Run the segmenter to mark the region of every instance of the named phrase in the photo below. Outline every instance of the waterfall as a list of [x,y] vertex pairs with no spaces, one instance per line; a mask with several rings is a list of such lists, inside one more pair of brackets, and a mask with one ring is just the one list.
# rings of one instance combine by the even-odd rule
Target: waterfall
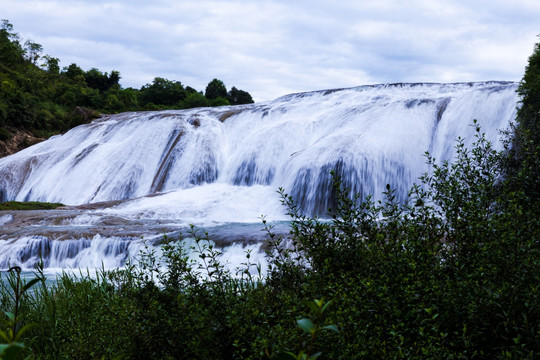
[[[155,223],[170,228],[184,228],[191,223],[206,227],[260,222],[260,214],[276,221],[288,219],[275,191],[282,186],[306,214],[324,216],[335,200],[330,171],[334,170],[353,193],[379,196],[387,184],[396,189],[399,198],[404,198],[413,183],[427,169],[424,154],[427,150],[439,161],[453,159],[457,137],[462,137],[469,146],[474,139],[473,119],[477,119],[488,139],[498,145],[500,129],[506,129],[515,116],[518,99],[516,82],[481,82],[448,84],[388,84],[287,95],[273,101],[248,105],[108,115],[0,160],[0,200],[61,202],[70,205],[78,205],[111,202],[74,215],[63,225],[68,227],[85,226],[85,234],[69,237],[64,230],[62,238],[77,242],[68,252],[82,254],[91,244],[105,241],[99,230],[105,217],[120,219],[117,228],[139,225],[142,230],[154,226],[153,236],[159,233]],[[54,231],[49,230],[45,236],[4,230],[17,220],[0,213],[0,247],[2,251],[0,266],[17,261],[27,263],[36,253],[47,254],[50,262],[77,257],[59,253],[55,246]],[[106,257],[121,257],[128,253],[128,245],[118,245],[118,250],[108,250]],[[106,241],[129,242],[123,234],[114,232]],[[14,248],[23,244],[27,255],[16,255]],[[86,264],[81,260],[73,264]]]

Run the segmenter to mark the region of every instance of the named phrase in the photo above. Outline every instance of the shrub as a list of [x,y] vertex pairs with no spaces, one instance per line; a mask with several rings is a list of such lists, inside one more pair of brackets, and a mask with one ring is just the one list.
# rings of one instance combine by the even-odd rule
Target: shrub
[[[269,270],[265,276],[252,274],[253,266],[248,252],[245,264],[234,273],[226,268],[208,235],[193,228],[187,236],[195,241],[189,250],[185,241],[164,238],[160,252],[150,248],[140,254],[138,265],[128,264],[126,269],[76,277],[61,275],[54,286],[42,286],[24,306],[20,321],[41,324],[26,333],[25,343],[38,358],[109,358],[120,355],[133,359],[159,358],[258,359],[288,358],[371,359],[510,359],[535,359],[540,353],[540,245],[537,221],[522,193],[507,185],[501,175],[501,159],[475,123],[477,140],[469,151],[458,139],[456,160],[439,164],[427,154],[430,169],[410,191],[406,203],[399,202],[389,185],[381,201],[350,199],[348,190],[335,178],[336,201],[331,221],[307,217],[300,213],[293,199],[281,189],[282,199],[291,217],[290,235],[278,237],[263,219],[268,235]],[[190,261],[188,250],[198,254],[199,262]],[[8,300],[5,286],[0,296]],[[307,316],[305,303],[312,312]]]
[[[299,214],[292,198],[282,193],[292,219],[292,247],[275,250],[273,276],[289,278],[297,272],[305,273],[307,285],[286,281],[292,292],[302,293],[303,288],[316,296],[328,296],[336,300],[328,315],[344,330],[336,342],[321,347],[325,353],[346,358],[419,358],[432,357],[534,358],[540,348],[540,314],[538,285],[540,278],[540,248],[537,229],[533,237],[526,222],[516,223],[526,209],[497,191],[500,179],[499,158],[476,124],[477,139],[472,150],[465,149],[462,141],[458,140],[456,161],[439,165],[427,154],[432,171],[420,178],[422,184],[413,187],[405,204],[400,204],[388,185],[384,201],[374,203],[369,199],[361,204],[347,197],[348,191],[336,183],[337,205],[331,222],[305,217]],[[291,254],[297,254],[294,264],[302,270],[290,271]]]
[[9,140],[12,136],[12,135],[9,131],[4,128],[0,127],[0,141],[4,141]]

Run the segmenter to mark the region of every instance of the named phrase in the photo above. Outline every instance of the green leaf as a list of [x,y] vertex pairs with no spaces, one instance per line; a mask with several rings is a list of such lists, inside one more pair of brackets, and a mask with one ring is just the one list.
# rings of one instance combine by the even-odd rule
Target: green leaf
[[337,333],[339,332],[339,330],[337,326],[338,325],[329,325],[322,327],[322,329],[327,329],[333,331]]
[[14,313],[6,311],[4,312],[5,314],[12,323],[15,321],[15,317]]
[[304,304],[309,308],[316,314],[318,314],[320,311],[320,309],[315,302],[311,301],[304,301]]
[[35,284],[40,281],[41,281],[41,278],[35,278],[33,279],[24,285],[23,290],[23,292],[25,292]]
[[305,332],[309,334],[311,334],[314,332],[315,328],[315,327],[313,323],[310,319],[306,318],[304,318],[297,321],[297,322],[300,328]]
[[31,324],[27,324],[24,326],[18,331],[16,336],[14,340],[17,341],[19,340],[24,333],[30,329],[38,326],[38,325],[34,323],[29,323]]
[[2,338],[2,340],[6,342],[10,342],[11,340],[7,333],[4,331],[0,330],[0,338]]
[[327,301],[329,302],[325,302],[327,303],[323,305],[321,309],[321,313],[323,313],[326,309],[332,302],[332,300]]
[[277,360],[297,360],[297,358],[293,353],[289,352],[280,352],[282,353],[278,353],[276,357]]
[[17,343],[12,343],[10,344],[4,344],[0,345],[0,358],[3,360],[16,360],[20,353],[22,352],[24,348],[23,344]]

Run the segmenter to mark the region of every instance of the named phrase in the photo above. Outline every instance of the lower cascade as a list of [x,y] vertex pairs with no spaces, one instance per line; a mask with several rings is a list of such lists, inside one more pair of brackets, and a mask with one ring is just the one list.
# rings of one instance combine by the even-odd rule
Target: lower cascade
[[190,223],[210,232],[217,244],[233,251],[228,253],[232,263],[243,246],[258,249],[263,242],[261,214],[274,223],[285,233],[287,216],[276,190],[281,187],[293,197],[304,214],[326,217],[335,200],[331,170],[342,178],[343,185],[362,198],[372,194],[377,199],[388,184],[395,189],[398,197],[404,199],[413,183],[427,168],[424,152],[428,151],[438,161],[450,160],[454,155],[456,139],[463,138],[467,146],[474,141],[473,119],[477,120],[488,139],[498,146],[501,129],[506,129],[515,116],[519,99],[516,90],[519,84],[512,82],[481,82],[449,84],[390,84],[292,94],[267,102],[247,105],[107,115],[0,160],[0,200],[59,202],[69,207],[52,211],[0,212],[0,269],[15,265],[31,269],[39,261],[49,268],[118,267],[144,247],[145,242],[157,243],[163,235],[176,236],[187,231]]

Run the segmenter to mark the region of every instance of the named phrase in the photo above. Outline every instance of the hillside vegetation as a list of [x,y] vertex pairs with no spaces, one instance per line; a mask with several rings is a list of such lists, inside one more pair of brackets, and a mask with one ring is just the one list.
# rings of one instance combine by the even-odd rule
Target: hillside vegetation
[[[102,113],[113,113],[129,111],[194,108],[192,107],[231,105],[254,103],[251,96],[248,92],[232,87],[229,91],[221,80],[215,79],[209,82],[204,93],[189,86],[184,86],[181,82],[155,77],[151,84],[146,84],[139,89],[122,88],[120,84],[121,74],[117,71],[103,72],[95,68],[85,71],[74,63],[61,69],[59,65],[59,59],[49,55],[44,55],[42,46],[29,40],[23,42],[13,29],[13,25],[7,20],[2,20],[0,27],[0,142],[6,142],[16,133],[23,130],[38,138],[45,138],[53,134],[64,132],[76,126],[89,121]],[[28,146],[37,139],[21,146]]]
[[476,141],[469,149],[458,139],[456,161],[439,164],[427,153],[430,169],[410,191],[407,202],[399,203],[389,185],[382,201],[350,199],[336,177],[337,204],[332,211],[331,222],[302,216],[293,199],[280,190],[283,201],[291,216],[290,235],[282,239],[267,226],[269,271],[262,275],[247,253],[244,265],[234,273],[226,269],[207,235],[191,229],[200,263],[190,261],[183,242],[164,238],[160,257],[150,248],[140,255],[138,264],[94,277],[62,275],[54,286],[47,286],[39,268],[33,281],[19,282],[19,269],[14,267],[0,289],[1,307],[5,312],[0,353],[3,359],[29,358],[34,359],[448,359],[540,359],[540,218],[538,188],[538,117],[540,113],[540,45],[536,44],[519,90],[524,98],[515,123],[509,132],[502,152],[494,150],[475,121]]

